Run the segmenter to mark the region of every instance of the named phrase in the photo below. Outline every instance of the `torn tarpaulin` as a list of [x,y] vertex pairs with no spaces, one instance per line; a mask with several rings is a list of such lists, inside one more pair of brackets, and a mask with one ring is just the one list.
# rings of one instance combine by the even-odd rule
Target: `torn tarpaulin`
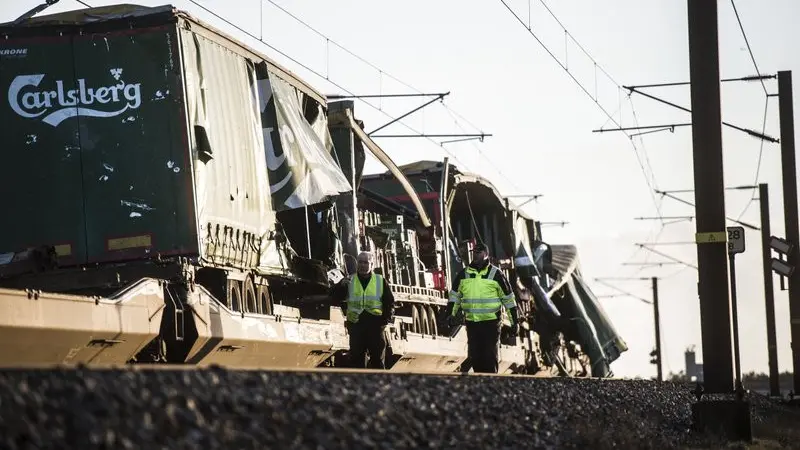
[[[327,200],[331,196],[350,191],[352,188],[331,154],[332,147],[326,146],[322,139],[306,119],[299,97],[303,95],[288,83],[268,70],[266,64],[262,63],[256,66],[266,161],[273,206],[276,211],[298,208]],[[326,121],[326,117],[321,112],[316,120]],[[328,134],[327,126],[318,128]]]

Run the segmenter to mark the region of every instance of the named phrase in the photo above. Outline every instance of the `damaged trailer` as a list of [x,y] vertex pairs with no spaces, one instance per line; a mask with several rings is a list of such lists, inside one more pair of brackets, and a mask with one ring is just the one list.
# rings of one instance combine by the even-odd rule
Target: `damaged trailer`
[[[0,25],[0,84],[10,97],[0,108],[0,117],[9,131],[0,156],[0,178],[6,191],[25,186],[3,200],[3,210],[9,217],[25,217],[25,226],[5,220],[0,228],[0,286],[9,289],[39,291],[107,300],[94,303],[93,320],[78,320],[86,314],[81,302],[51,301],[51,295],[35,295],[36,305],[19,305],[19,296],[0,294],[0,303],[9,310],[34,307],[36,314],[5,316],[0,324],[0,336],[9,336],[0,346],[25,346],[37,349],[28,357],[41,363],[124,363],[130,360],[239,366],[317,366],[347,342],[340,319],[300,318],[296,309],[285,306],[283,300],[326,291],[328,283],[323,262],[309,258],[304,249],[294,250],[286,237],[296,228],[297,204],[315,205],[350,189],[331,157],[324,96],[269,59],[171,6],[150,8],[133,5],[117,5],[36,17],[19,23]],[[156,304],[121,295],[129,286],[149,278],[158,279],[164,302]],[[58,339],[76,330],[90,338],[98,332],[106,308],[120,317],[109,325],[117,332],[100,344]],[[89,356],[80,346],[96,345],[115,358]],[[148,342],[143,351],[116,352],[132,340]],[[141,303],[148,308],[143,322],[131,310]],[[62,314],[43,320],[49,310]],[[145,333],[156,324],[158,336]],[[15,365],[11,355],[0,364]]]
[[[451,246],[462,238],[442,240],[439,212],[429,204],[429,191],[404,174],[364,132],[347,102],[331,104],[307,83],[263,55],[172,6],[118,5],[47,15],[0,26],[0,86],[10,95],[0,115],[10,132],[0,153],[0,180],[9,193],[1,205],[9,217],[26,217],[26,227],[5,220],[0,226],[0,310],[8,312],[0,320],[0,366],[28,363],[176,363],[238,367],[314,367],[347,365],[348,338],[341,309],[326,296],[331,285],[354,271],[353,260],[359,250],[371,249],[391,283],[398,303],[395,322],[386,328],[391,352],[386,365],[393,370],[467,371],[465,329],[442,330],[437,319],[446,302],[447,283],[455,269]],[[541,351],[537,333],[526,329],[524,339],[506,335],[501,353],[502,371],[591,376],[580,347],[548,338],[547,350]],[[367,150],[392,172],[391,188],[405,198],[399,202],[368,186],[362,173]],[[507,234],[497,232],[496,241],[511,246],[512,226]],[[546,275],[540,254],[538,273]],[[15,351],[27,352],[21,361]]]
[[[402,166],[403,172],[423,199],[425,207],[434,217],[434,222],[442,224],[438,231],[439,236],[446,236],[446,269],[443,275],[448,289],[450,281],[468,264],[473,245],[479,242],[487,245],[494,264],[504,271],[515,290],[521,319],[526,321],[521,339],[536,342],[531,348],[539,348],[544,362],[559,368],[561,373],[580,373],[585,370],[593,377],[612,377],[610,366],[627,348],[600,304],[582,278],[576,248],[568,245],[550,245],[543,241],[540,224],[511,206],[509,200],[503,197],[489,181],[478,175],[462,172],[446,161],[420,161]],[[410,199],[392,181],[392,175],[385,173],[363,177],[363,191],[379,194],[388,201],[407,206]],[[436,265],[435,261],[422,259],[425,263]]]

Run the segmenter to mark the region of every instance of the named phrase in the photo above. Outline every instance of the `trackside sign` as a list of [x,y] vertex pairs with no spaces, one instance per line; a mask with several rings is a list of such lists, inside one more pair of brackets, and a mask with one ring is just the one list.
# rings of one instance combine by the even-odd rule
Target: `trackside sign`
[[19,116],[30,119],[40,119],[46,124],[56,127],[66,119],[77,116],[87,116],[105,118],[117,116],[129,110],[138,109],[142,104],[141,84],[121,82],[122,69],[112,69],[111,73],[119,82],[103,86],[88,86],[85,78],[78,79],[76,85],[69,86],[62,80],[48,80],[46,74],[32,74],[15,76],[7,91],[9,107]]

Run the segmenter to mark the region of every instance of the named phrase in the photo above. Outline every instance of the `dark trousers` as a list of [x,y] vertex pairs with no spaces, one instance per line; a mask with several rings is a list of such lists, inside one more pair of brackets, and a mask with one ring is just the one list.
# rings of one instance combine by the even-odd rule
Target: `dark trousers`
[[479,322],[466,322],[468,342],[468,354],[474,373],[497,373],[499,369],[500,322],[499,319]]
[[[356,323],[347,322],[349,336],[350,350],[349,355],[351,367],[356,368],[366,368],[385,369],[385,354],[387,343],[384,335],[385,325],[382,318],[363,311],[359,317],[359,321]],[[367,353],[369,353],[369,365],[367,365],[366,360]]]

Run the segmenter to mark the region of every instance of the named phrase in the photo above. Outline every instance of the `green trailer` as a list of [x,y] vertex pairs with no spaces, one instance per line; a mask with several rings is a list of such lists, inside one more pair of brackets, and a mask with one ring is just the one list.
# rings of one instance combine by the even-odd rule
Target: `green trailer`
[[350,186],[333,161],[323,96],[277,64],[170,6],[151,8],[122,5],[33,18],[18,25],[0,25],[0,85],[8,99],[0,104],[0,118],[6,131],[0,158],[0,178],[9,191],[2,208],[5,219],[0,225],[0,255],[40,246],[54,246],[60,267],[149,259],[155,255],[195,257],[207,265],[280,272],[286,269],[277,247],[276,213],[350,190]]
[[[75,349],[74,343],[83,339],[106,354],[122,348],[106,361],[124,361],[149,342],[143,356],[163,359],[166,345],[170,362],[246,364],[254,355],[315,365],[341,346],[330,321],[298,319],[294,324],[278,323],[282,316],[299,317],[298,310],[277,304],[283,299],[327,290],[328,280],[309,236],[319,236],[326,224],[309,223],[310,210],[352,188],[334,160],[325,97],[279,64],[172,5],[151,8],[124,4],[26,18],[0,25],[0,91],[7,97],[0,105],[3,139],[0,149],[0,185],[4,194],[0,212],[0,286],[0,309],[20,312],[0,323],[0,335],[29,349],[34,360],[48,360],[53,355],[73,355],[68,358],[54,357],[53,362],[103,360],[94,353]],[[143,280],[157,280],[163,302],[154,309],[152,298],[129,292]],[[12,353],[20,348],[9,345],[0,363],[13,363]],[[111,335],[100,342],[89,338],[102,332]],[[119,323],[105,323],[106,308]],[[18,304],[25,297],[39,300],[37,304]],[[99,311],[87,319],[87,304]],[[20,336],[42,336],[31,341]]]

